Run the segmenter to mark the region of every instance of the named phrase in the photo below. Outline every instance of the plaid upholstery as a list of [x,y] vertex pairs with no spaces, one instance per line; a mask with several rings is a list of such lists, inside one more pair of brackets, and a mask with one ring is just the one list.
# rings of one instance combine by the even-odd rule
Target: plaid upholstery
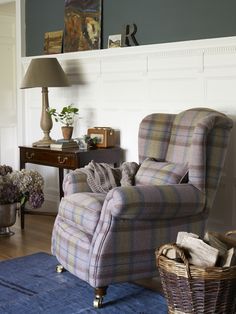
[[[232,121],[222,114],[205,108],[197,108],[195,109],[185,111],[177,115],[173,123],[172,133],[171,136],[166,157],[166,160],[178,163],[179,162],[188,162],[189,166],[189,181],[201,190],[205,191],[205,185],[207,165],[207,158],[213,154],[206,154],[206,148],[212,144],[207,142],[209,136],[209,132],[213,132],[215,137],[220,137],[214,140],[219,144],[219,150],[223,149],[227,144],[228,136],[216,135],[216,128],[221,127],[225,134],[232,128]],[[222,168],[222,162],[221,157],[214,156],[214,159],[217,164],[216,167]]]
[[[90,193],[86,192],[84,193],[75,193],[69,196],[62,198],[59,207],[59,216],[63,219],[69,221],[71,225],[73,225],[78,228],[82,231],[89,234],[93,235],[99,219],[103,203],[106,195],[101,193]],[[77,205],[80,204],[80,207]]]
[[72,171],[65,175],[63,182],[63,187],[64,195],[70,195],[74,193],[81,192],[91,192],[91,190],[87,182],[87,178],[86,174],[85,174],[78,169]]
[[220,178],[227,148],[232,121],[224,115],[213,110],[202,108],[195,108],[176,115],[162,114],[152,114],[143,119],[140,125],[139,134],[139,159],[141,163],[147,158],[152,158],[176,164],[187,165],[188,169],[189,182],[184,184],[148,185],[117,187],[102,195],[91,193],[86,182],[86,176],[82,175],[79,170],[69,173],[65,178],[64,185],[65,197],[61,202],[57,218],[53,229],[52,240],[52,252],[65,268],[94,287],[101,287],[116,282],[140,279],[157,275],[154,250],[162,244],[175,241],[178,231],[186,231],[203,235],[210,210]]
[[155,158],[159,160],[165,160],[171,134],[171,130],[173,122],[175,115],[167,114],[153,114],[148,116],[143,119],[140,125],[138,138],[139,152],[139,163],[143,162],[145,158],[151,157]]
[[206,210],[210,210],[214,201],[215,196],[220,180],[222,170],[227,150],[228,143],[229,137],[229,128],[224,128],[217,126],[216,128],[212,129],[208,136],[207,140],[206,149],[206,172],[205,176],[206,176],[205,188],[207,196]]
[[129,187],[119,187],[114,189],[107,195],[107,199],[111,199],[110,200],[106,208],[111,210],[111,216],[127,219],[155,219],[159,220],[164,219],[170,219],[184,217],[188,218],[191,215],[195,215],[200,213],[203,211],[205,204],[205,194],[200,191],[190,184],[174,184],[172,185],[165,185],[153,186],[153,185]]
[[135,177],[135,185],[144,185],[148,184],[150,185],[173,184],[180,183],[187,173],[188,169],[187,164],[178,164],[170,162],[161,162],[155,161],[147,157],[142,163]]
[[154,220],[114,219],[110,214],[100,219],[98,227],[95,232],[91,245],[89,257],[90,264],[89,271],[89,277],[88,281],[92,287],[98,287],[108,285],[113,282],[131,281],[143,278],[149,278],[158,275],[155,260],[155,249],[165,243],[171,243],[175,241],[179,230],[191,231],[200,235],[203,235],[205,223],[201,215],[193,216],[182,219],[160,220]]
[[[187,163],[189,168],[189,182],[207,194],[207,201],[206,210],[209,210],[213,203],[216,191],[218,187],[227,149],[230,132],[233,125],[232,120],[222,113],[206,108],[195,108],[184,111],[175,116],[171,115],[157,114],[153,114],[144,118],[140,125],[139,136],[140,151],[142,152],[139,157],[141,162],[148,157],[159,159],[176,163]],[[165,152],[164,156],[158,151],[151,149],[151,148],[156,137],[158,144],[153,147],[160,149]],[[165,129],[164,121],[168,121],[167,133],[164,137]],[[160,122],[160,126],[156,125],[154,122]],[[169,115],[169,119],[165,117]]]
[[55,226],[52,233],[52,254],[56,256],[59,262],[69,271],[79,277],[83,280],[88,281],[89,266],[88,261],[88,257],[91,245],[92,236],[83,232],[78,228],[73,226],[65,220],[58,215],[55,221]]

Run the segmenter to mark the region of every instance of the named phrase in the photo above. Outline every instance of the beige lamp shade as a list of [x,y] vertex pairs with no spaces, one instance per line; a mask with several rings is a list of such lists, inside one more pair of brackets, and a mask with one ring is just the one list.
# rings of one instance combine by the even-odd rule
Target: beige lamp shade
[[69,86],[69,83],[64,71],[56,58],[36,58],[32,59],[30,64],[25,75],[21,84],[21,88],[45,87],[58,87]]
[[69,83],[65,73],[56,58],[36,58],[31,60],[31,62],[21,83],[21,88],[27,88],[42,87],[42,111],[41,115],[40,126],[45,136],[40,140],[32,144],[34,146],[50,147],[51,143],[56,142],[50,138],[50,132],[53,126],[52,119],[48,112],[49,107],[48,98],[48,87],[60,87],[69,86]]

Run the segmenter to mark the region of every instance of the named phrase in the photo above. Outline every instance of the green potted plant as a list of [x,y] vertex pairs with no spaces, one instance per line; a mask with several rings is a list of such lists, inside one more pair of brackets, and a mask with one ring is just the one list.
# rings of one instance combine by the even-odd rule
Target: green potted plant
[[73,131],[73,127],[75,116],[76,115],[78,114],[79,110],[79,109],[75,107],[74,108],[72,104],[61,108],[63,109],[59,112],[54,108],[50,108],[48,109],[48,113],[54,118],[56,122],[59,122],[63,124],[62,128],[62,132],[64,139],[68,140],[71,139]]
[[84,135],[84,140],[86,144],[87,144],[89,148],[96,148],[96,146],[99,141],[100,140],[96,137],[91,138],[89,135]]

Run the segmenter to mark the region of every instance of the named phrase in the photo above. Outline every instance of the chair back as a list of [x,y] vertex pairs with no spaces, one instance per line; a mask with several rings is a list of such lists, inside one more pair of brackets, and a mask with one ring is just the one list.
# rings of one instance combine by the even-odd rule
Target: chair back
[[207,198],[207,208],[210,208],[214,199],[216,190],[218,186],[225,158],[228,145],[230,131],[233,125],[232,120],[225,115],[212,109],[204,108],[194,108],[182,112],[176,115],[170,114],[152,114],[144,118],[140,124],[139,133],[139,162],[142,162],[145,158],[150,157],[165,161],[181,164],[187,164],[189,169],[188,174],[189,182],[206,194]]

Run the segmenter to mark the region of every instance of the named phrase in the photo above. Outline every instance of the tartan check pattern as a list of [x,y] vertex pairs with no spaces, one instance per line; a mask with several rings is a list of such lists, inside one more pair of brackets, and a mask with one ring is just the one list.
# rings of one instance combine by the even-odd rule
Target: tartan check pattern
[[192,185],[190,184],[174,184],[170,185],[162,185],[156,186],[152,185],[129,187],[118,187],[110,191],[106,197],[110,200],[106,208],[110,210],[112,216],[122,219],[133,219],[137,220],[148,219],[154,219],[158,220],[167,219],[184,218],[188,219],[189,216],[199,214],[204,210],[205,202],[205,194],[201,192]]
[[[106,195],[101,193],[95,193],[86,192],[82,193],[75,193],[67,197],[62,198],[60,203],[59,210],[59,215],[63,220],[68,221],[75,227],[79,228],[83,232],[93,235],[99,219],[103,203]],[[80,207],[77,206],[80,204]]]
[[63,182],[63,187],[64,195],[70,195],[79,192],[92,192],[87,182],[87,178],[86,174],[82,172],[78,169],[75,170],[65,175]]
[[170,139],[172,126],[175,115],[167,114],[151,114],[143,119],[140,125],[138,137],[139,157],[140,164],[148,157],[156,159],[166,161],[166,154],[168,147]]
[[[214,154],[215,155],[216,145],[222,150],[227,143],[223,143],[227,137],[221,135],[224,134],[219,134],[218,129],[221,125],[225,127],[221,129],[221,133],[226,133],[232,126],[232,121],[225,117],[225,115],[203,108],[198,108],[194,110],[188,110],[176,116],[176,117],[173,123],[173,127],[166,158],[168,161],[179,162],[188,162],[189,166],[189,180],[192,184],[200,189],[205,192],[206,174],[208,160],[206,159]],[[220,160],[214,157],[216,163],[216,167],[221,167]],[[211,142],[211,144],[208,142],[213,136],[215,143]],[[208,155],[206,153],[206,148],[209,147]]]
[[192,217],[187,219],[165,220],[153,221],[150,219],[141,221],[137,220],[127,219],[123,220],[119,219],[114,219],[111,215],[108,220],[100,220],[92,241],[92,249],[89,256],[90,263],[89,268],[89,277],[88,281],[91,286],[96,287],[108,285],[112,282],[132,281],[143,278],[149,278],[157,275],[155,256],[155,248],[165,243],[173,243],[176,239],[177,232],[180,230],[190,230],[202,236],[205,227],[205,223],[197,217]]
[[52,252],[57,258],[60,263],[69,271],[77,276],[83,280],[88,281],[88,277],[89,269],[88,259],[92,237],[92,236],[81,231],[80,231],[78,227],[75,227],[70,223],[62,218],[58,215],[55,221],[55,226],[52,233]]
[[151,159],[147,158],[142,163],[139,168],[138,172],[136,173],[135,180],[135,185],[148,185],[146,184],[152,185],[171,184],[175,184],[180,183],[187,173],[188,169],[187,164],[180,164],[169,162],[158,162]]
[[102,287],[114,282],[129,281],[150,277],[157,275],[155,259],[155,251],[161,244],[175,242],[178,231],[184,231],[196,233],[200,236],[204,234],[209,212],[212,206],[225,158],[231,128],[233,124],[231,119],[223,114],[210,109],[202,108],[194,108],[176,115],[164,114],[152,114],[144,118],[140,125],[139,134],[139,160],[141,164],[146,158],[153,158],[166,163],[187,165],[188,171],[188,182],[180,184],[174,183],[157,185],[149,184],[114,188],[106,194],[92,193],[87,184],[85,175],[78,170],[71,172],[65,177],[64,184],[65,197],[61,201],[57,218],[53,229],[52,240],[52,252],[65,268],[94,287]]

